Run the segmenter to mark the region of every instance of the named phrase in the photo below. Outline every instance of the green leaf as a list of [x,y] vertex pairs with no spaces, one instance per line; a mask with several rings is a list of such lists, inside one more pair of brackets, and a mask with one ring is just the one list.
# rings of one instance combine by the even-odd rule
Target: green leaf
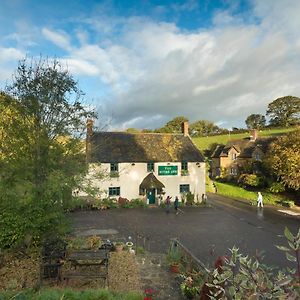
[[287,251],[286,256],[286,257],[289,261],[296,262],[297,261],[296,258],[297,257],[295,257],[289,253]]
[[288,251],[289,253],[290,249],[284,246],[282,246],[276,245],[276,248],[282,251]]
[[294,237],[290,231],[287,227],[285,227],[284,234],[287,239],[292,242],[293,242],[295,238]]

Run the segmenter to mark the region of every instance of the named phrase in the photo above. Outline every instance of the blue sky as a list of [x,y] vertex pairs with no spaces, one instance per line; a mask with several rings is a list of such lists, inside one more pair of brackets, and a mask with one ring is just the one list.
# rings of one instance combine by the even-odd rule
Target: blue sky
[[128,127],[149,128],[156,128],[177,115],[185,115],[192,121],[200,119],[207,119],[227,128],[244,125],[244,121],[250,113],[265,113],[267,104],[278,97],[286,95],[300,96],[299,78],[300,52],[300,36],[298,32],[300,25],[300,1],[260,0],[145,1],[69,1],[1,0],[0,8],[0,89],[9,82],[19,59],[25,56],[34,57],[41,55],[58,58],[70,71],[78,81],[81,88],[85,93],[86,102],[97,109],[102,123],[109,122],[111,129],[123,129]]

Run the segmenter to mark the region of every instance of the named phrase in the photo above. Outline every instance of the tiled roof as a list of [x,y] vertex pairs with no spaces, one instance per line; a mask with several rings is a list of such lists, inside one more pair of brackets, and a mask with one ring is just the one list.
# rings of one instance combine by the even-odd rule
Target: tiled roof
[[91,162],[114,162],[118,163],[123,162],[179,162],[183,161],[190,162],[203,162],[204,159],[201,153],[189,137],[182,134],[170,134],[148,133],[137,133],[115,132],[94,132],[91,138]]
[[228,154],[229,150],[233,147],[240,153],[239,158],[251,158],[253,153],[255,149],[259,148],[260,149],[265,153],[267,150],[269,145],[273,142],[275,138],[273,137],[266,137],[264,138],[258,138],[254,141],[252,141],[248,138],[243,139],[239,140],[232,140],[227,143],[219,154],[219,157],[224,157],[228,156]]

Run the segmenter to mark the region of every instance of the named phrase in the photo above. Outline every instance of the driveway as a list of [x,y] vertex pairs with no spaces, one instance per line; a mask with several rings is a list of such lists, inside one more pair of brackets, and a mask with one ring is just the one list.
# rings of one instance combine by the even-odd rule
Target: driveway
[[161,253],[167,251],[169,239],[175,237],[179,238],[199,259],[206,263],[211,262],[218,256],[228,253],[228,249],[235,245],[245,254],[255,255],[257,251],[265,251],[265,262],[273,265],[286,266],[287,262],[283,253],[273,245],[281,245],[286,243],[283,233],[284,227],[288,226],[292,232],[296,232],[300,226],[300,218],[283,214],[271,207],[266,207],[262,210],[218,195],[210,194],[208,200],[212,207],[188,207],[183,209],[184,212],[177,215],[173,212],[166,214],[164,210],[160,208],[138,209],[115,209],[103,211],[83,211],[72,213],[73,231],[79,234],[88,230],[92,232],[100,232],[103,238],[107,237],[117,239],[132,237],[135,242],[136,235],[145,237],[147,248],[152,252]]

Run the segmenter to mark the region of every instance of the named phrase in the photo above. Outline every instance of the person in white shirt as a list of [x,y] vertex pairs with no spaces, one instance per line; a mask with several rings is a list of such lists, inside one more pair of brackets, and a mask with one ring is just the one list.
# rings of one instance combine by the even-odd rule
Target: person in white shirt
[[261,192],[258,192],[257,205],[257,207],[263,207],[263,198]]

